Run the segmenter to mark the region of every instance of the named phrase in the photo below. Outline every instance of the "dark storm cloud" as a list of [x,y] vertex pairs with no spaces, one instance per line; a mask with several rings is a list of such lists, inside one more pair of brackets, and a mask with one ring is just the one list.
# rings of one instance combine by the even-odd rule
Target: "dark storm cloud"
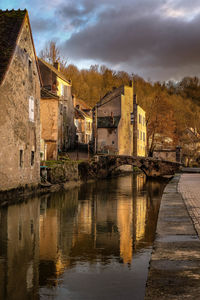
[[34,31],[36,32],[53,31],[57,30],[57,23],[53,20],[51,19],[53,18],[46,19],[39,17],[35,17],[31,18],[31,26],[33,30]]
[[73,26],[79,27],[85,24],[91,18],[91,14],[95,13],[95,12],[98,7],[93,0],[80,0],[75,3],[71,3],[71,2],[60,6],[57,10],[56,13],[61,17],[63,21],[68,20],[69,23]]
[[[199,37],[200,19],[200,15],[196,14],[193,18],[187,19],[187,11],[190,12],[190,8],[185,0],[169,1],[153,1],[143,0],[139,1],[125,0],[122,5],[118,0],[108,2],[115,5],[107,7],[96,16],[96,22],[92,25],[88,26],[76,33],[74,33],[64,46],[71,58],[79,60],[82,59],[88,59],[103,62],[113,66],[126,66],[127,70],[133,68],[138,72],[146,70],[154,78],[154,70],[156,75],[161,77],[172,76],[176,73],[179,76],[186,75],[181,72],[189,72],[193,67],[200,66],[200,41]],[[87,12],[93,12],[99,8],[100,4],[95,8],[88,0]],[[198,1],[194,1],[193,8],[196,12],[199,7]],[[73,18],[79,17],[79,11],[74,12]],[[183,14],[182,17],[177,17],[178,14]],[[63,16],[68,11],[63,12]]]

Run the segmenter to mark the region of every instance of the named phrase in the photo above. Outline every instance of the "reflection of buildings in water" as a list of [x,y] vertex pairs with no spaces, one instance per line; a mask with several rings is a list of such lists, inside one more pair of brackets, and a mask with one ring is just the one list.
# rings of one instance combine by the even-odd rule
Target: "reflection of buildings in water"
[[130,199],[123,198],[125,199],[119,199],[117,203],[118,203],[117,214],[117,222],[120,235],[120,256],[123,260],[124,263],[131,263],[132,259],[132,231],[133,213],[133,209],[132,205],[133,205],[132,201],[130,201]]
[[144,190],[144,187],[146,183],[146,176],[142,173],[140,174],[138,174],[136,178],[137,182],[137,186],[136,184],[137,188],[137,192],[140,192]]
[[135,210],[135,224],[136,228],[135,237],[136,242],[138,242],[144,238],[145,232],[146,220],[147,206],[147,202],[146,195],[144,196],[138,196],[135,201],[136,201]]
[[[64,272],[65,268],[69,267],[70,262],[69,257],[70,250],[73,245],[75,218],[77,210],[78,205],[77,196],[78,194],[77,189],[74,189],[59,195],[57,194],[48,196],[44,196],[41,200],[40,213],[40,256],[39,254],[40,262],[40,285],[43,286],[47,284],[51,279],[51,285],[57,285],[58,281],[57,278]],[[66,227],[67,228],[71,229],[66,231]]]
[[83,201],[79,201],[78,206],[78,213],[77,217],[78,223],[78,233],[81,234],[81,233],[86,234],[91,234],[92,232],[92,207],[91,203],[93,203],[89,200],[85,200]]
[[[4,262],[4,269],[0,276],[3,277],[4,286],[0,286],[0,291],[1,299],[25,299],[29,297],[32,298],[37,299],[38,281],[38,271],[37,264],[39,253],[38,245],[39,235],[38,219],[39,215],[39,199],[33,199],[26,203],[10,206],[5,210],[1,210],[1,243],[4,242],[2,255]],[[1,262],[0,267],[1,269]]]
[[95,226],[96,228],[95,232],[96,234],[95,240],[96,238],[96,248],[101,250],[100,252],[102,256],[101,258],[105,261],[107,256],[115,256],[119,255],[119,235],[117,227],[117,203],[116,199],[111,198],[110,200],[104,201],[100,196],[99,200],[97,195],[96,208],[96,222]]

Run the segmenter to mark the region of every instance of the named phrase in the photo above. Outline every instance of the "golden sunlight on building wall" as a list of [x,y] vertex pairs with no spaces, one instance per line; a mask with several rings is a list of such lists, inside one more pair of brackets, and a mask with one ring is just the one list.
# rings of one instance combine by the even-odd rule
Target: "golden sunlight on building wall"
[[146,154],[146,139],[147,141],[146,132],[146,114],[144,110],[138,105],[137,110],[137,131],[138,129],[137,136],[137,155],[140,156],[145,156]]
[[123,260],[124,263],[131,263],[132,259],[132,226],[133,214],[132,201],[131,203],[129,199],[120,199],[118,202],[118,213],[117,220],[120,236],[120,255]]
[[[119,232],[120,238],[120,255],[123,260],[124,263],[131,263],[132,259],[133,251],[132,253],[133,241],[133,202],[131,201],[130,200],[129,196],[123,196],[118,200],[117,205],[117,224]],[[132,179],[127,180],[127,178],[123,177],[119,179],[121,188],[122,188],[122,192],[127,195],[128,195],[129,187],[132,186]]]

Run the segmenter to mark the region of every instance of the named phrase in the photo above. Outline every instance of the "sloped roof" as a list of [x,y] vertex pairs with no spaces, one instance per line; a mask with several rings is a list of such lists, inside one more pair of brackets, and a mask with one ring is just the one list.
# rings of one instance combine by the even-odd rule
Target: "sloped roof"
[[81,107],[81,109],[90,110],[93,108],[90,106],[84,101],[80,99],[75,98],[76,105],[80,105]]
[[38,61],[40,64],[40,62],[42,63],[59,77],[70,85],[71,85],[71,83],[65,76],[62,72],[58,71],[55,67],[44,60],[38,57]]
[[58,96],[44,88],[42,88],[41,91],[41,98],[46,99],[54,99],[58,100],[59,98],[59,96]]
[[123,85],[117,88],[113,88],[113,90],[106,93],[96,104],[97,107],[99,107],[115,99],[119,96],[123,94],[124,94],[124,88],[125,86]]
[[18,36],[27,12],[27,10],[5,10],[7,11],[0,10],[0,83],[1,83],[3,79],[12,57],[14,52]]
[[74,110],[75,108],[75,117],[78,118],[79,118],[83,119],[88,118],[92,119],[92,117],[85,112],[75,107]]
[[106,116],[104,117],[98,117],[97,120],[97,128],[117,128],[121,117],[119,116],[112,117],[110,116]]

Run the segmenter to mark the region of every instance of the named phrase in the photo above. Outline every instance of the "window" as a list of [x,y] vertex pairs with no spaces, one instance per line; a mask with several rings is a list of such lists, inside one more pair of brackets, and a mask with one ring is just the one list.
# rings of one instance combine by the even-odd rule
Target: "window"
[[31,166],[35,165],[34,164],[34,158],[35,154],[34,151],[31,151]]
[[29,68],[30,71],[32,66],[32,61],[30,57],[28,60]]
[[60,104],[60,114],[63,114],[63,104]]
[[32,61],[30,57],[28,59],[28,68],[29,80],[32,81]]
[[143,117],[143,126],[145,126],[145,117]]
[[61,96],[64,96],[64,86],[65,85],[61,84]]
[[34,122],[34,98],[35,97],[31,96],[29,98],[29,120],[32,122]]
[[142,140],[142,132],[140,132],[140,140]]
[[145,132],[143,132],[143,140],[145,143]]
[[33,220],[30,220],[30,226],[31,236],[34,232],[34,227]]
[[23,150],[20,150],[20,168],[24,167],[23,166]]
[[140,125],[142,122],[142,118],[140,114],[139,115],[139,121]]

